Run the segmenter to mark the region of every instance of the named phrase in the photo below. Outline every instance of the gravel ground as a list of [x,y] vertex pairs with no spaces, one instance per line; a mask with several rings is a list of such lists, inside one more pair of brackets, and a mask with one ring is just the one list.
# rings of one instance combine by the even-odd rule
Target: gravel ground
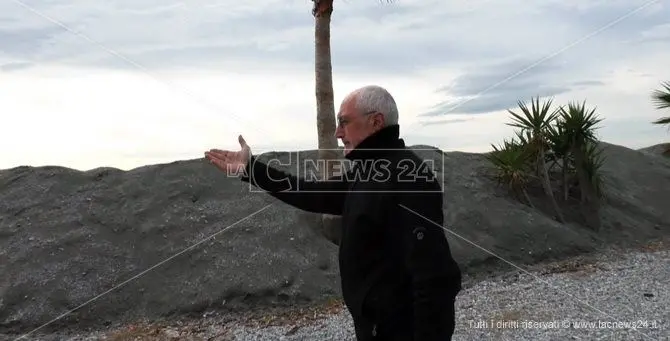
[[[659,250],[623,253],[612,251],[585,258],[575,258],[558,263],[547,264],[529,269],[530,274],[520,270],[477,282],[465,287],[457,300],[457,325],[454,340],[670,340],[670,250],[664,247]],[[332,305],[328,310],[297,314],[277,326],[267,326],[267,320],[257,318],[254,325],[229,322],[221,316],[208,316],[196,321],[175,322],[165,325],[133,326],[115,330],[75,336],[36,336],[30,340],[224,340],[286,340],[322,340],[355,341],[349,313]]]
[[[522,271],[480,282],[462,292],[457,301],[457,325],[454,340],[670,340],[670,252],[666,250],[651,253],[641,252],[620,255],[613,252],[601,255],[594,263],[577,259],[536,269],[529,274]],[[255,328],[240,328],[234,334],[238,340],[354,340],[350,318],[346,312],[342,312],[325,320],[319,325],[303,329],[291,336],[282,336],[288,328],[259,329]]]

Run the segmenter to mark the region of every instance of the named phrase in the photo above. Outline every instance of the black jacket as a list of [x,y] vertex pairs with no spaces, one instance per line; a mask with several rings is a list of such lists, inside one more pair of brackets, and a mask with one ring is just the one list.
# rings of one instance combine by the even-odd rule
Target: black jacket
[[[345,157],[355,164],[348,177],[343,176],[320,182],[306,180],[304,172],[296,177],[273,168],[252,158],[242,179],[268,192],[279,200],[306,211],[342,216],[342,230],[339,254],[342,292],[344,300],[354,320],[359,341],[367,329],[386,328],[408,330],[414,341],[448,340],[453,330],[453,312],[454,298],[461,289],[461,272],[453,258],[443,228],[443,195],[440,182],[415,153],[405,148],[404,141],[398,137],[400,128],[394,124],[367,138]],[[365,166],[376,171],[365,174]],[[374,161],[378,168],[370,168]]]

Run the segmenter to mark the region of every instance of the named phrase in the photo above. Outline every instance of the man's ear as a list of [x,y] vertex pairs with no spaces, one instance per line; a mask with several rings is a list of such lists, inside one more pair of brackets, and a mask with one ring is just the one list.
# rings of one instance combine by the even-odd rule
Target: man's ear
[[383,115],[379,113],[375,115],[373,119],[373,126],[376,128],[383,128],[384,126],[385,120]]

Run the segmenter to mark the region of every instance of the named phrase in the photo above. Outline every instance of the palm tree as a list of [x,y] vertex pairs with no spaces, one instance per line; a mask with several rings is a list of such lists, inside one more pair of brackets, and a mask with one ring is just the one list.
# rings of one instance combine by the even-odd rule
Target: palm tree
[[[322,170],[322,178],[329,178],[335,170],[335,163],[326,161],[339,159],[337,140],[334,135],[336,127],[334,97],[330,41],[330,31],[331,15],[333,11],[333,0],[313,0],[312,14],[315,18],[315,88],[317,115],[318,159],[326,166]],[[340,220],[338,216],[322,215],[322,233],[333,243],[338,244],[340,235]]]
[[604,193],[604,183],[605,183],[602,171],[602,168],[605,162],[605,158],[603,154],[603,149],[598,147],[598,143],[592,141],[592,142],[587,143],[585,150],[586,161],[584,167],[585,172],[589,182],[593,188],[595,196],[600,199]]
[[[317,112],[317,133],[318,139],[319,159],[324,160],[333,160],[338,158],[337,146],[337,140],[334,135],[336,127],[331,55],[330,40],[330,29],[331,17],[333,10],[333,0],[313,0],[313,5],[312,14],[315,18],[315,89]],[[330,176],[333,172],[334,168],[333,163],[329,161],[329,167],[325,169],[326,176]],[[386,0],[386,2],[392,2],[392,0]]]
[[526,190],[527,184],[534,175],[529,172],[529,167],[533,162],[533,154],[524,142],[521,133],[517,133],[517,137],[521,137],[519,141],[513,138],[509,141],[505,140],[501,146],[492,145],[493,151],[486,154],[486,158],[496,167],[497,171],[496,177],[499,184],[506,185],[509,190],[517,196],[522,195],[530,207],[535,208]]
[[[330,29],[331,15],[333,11],[333,0],[311,0],[314,2],[312,13],[315,18],[315,85],[317,124],[318,150],[318,159],[323,161],[322,178],[328,178],[334,173],[333,162],[327,161],[338,159],[337,146],[337,140],[334,134],[336,129],[333,82],[332,77],[332,68],[330,46]],[[321,232],[325,238],[338,246],[341,236],[341,217],[324,214],[320,218]]]
[[[598,218],[599,203],[601,188],[601,180],[596,172],[602,164],[601,155],[596,149],[597,141],[595,134],[596,125],[602,121],[595,113],[595,108],[588,110],[585,107],[585,101],[581,105],[576,103],[568,103],[567,110],[563,107],[559,108],[560,116],[559,125],[563,131],[568,141],[570,151],[574,158],[575,168],[580,189],[582,206],[596,210],[594,215],[587,215],[587,218]],[[600,226],[600,220],[598,219],[590,224],[597,230]]]
[[519,101],[518,104],[522,114],[518,114],[510,110],[507,111],[512,115],[513,123],[507,124],[514,127],[520,128],[522,133],[527,133],[529,137],[528,146],[533,153],[536,161],[535,164],[536,173],[541,179],[542,185],[545,193],[550,200],[556,214],[560,222],[565,222],[562,214],[554,196],[550,181],[546,163],[546,154],[548,142],[548,129],[557,116],[557,111],[550,112],[552,100],[550,99],[541,104],[538,96],[533,102],[530,110],[523,101]]
[[[330,45],[330,28],[331,16],[333,9],[333,0],[313,0],[314,4],[312,13],[315,18],[315,87],[317,114],[317,125],[318,147],[319,151],[318,158],[321,160],[333,160],[338,158],[336,151],[338,146],[336,137],[334,136],[336,127],[333,84],[332,77],[332,69]],[[328,177],[333,173],[333,167],[322,170],[325,172],[324,176]],[[332,162],[328,162],[327,165],[332,165]]]
[[[663,89],[654,90],[652,94],[652,99],[656,104],[656,109],[661,109],[670,108],[670,82],[666,82],[661,84]],[[655,124],[666,124],[670,125],[670,117],[665,117],[653,122]]]
[[560,161],[562,189],[564,201],[568,201],[570,182],[570,175],[572,171],[571,165],[573,160],[570,150],[570,146],[568,137],[566,134],[563,122],[561,121],[560,117],[557,117],[554,125],[549,125],[547,137],[549,144],[549,149],[552,153],[548,158],[552,163],[550,170]]

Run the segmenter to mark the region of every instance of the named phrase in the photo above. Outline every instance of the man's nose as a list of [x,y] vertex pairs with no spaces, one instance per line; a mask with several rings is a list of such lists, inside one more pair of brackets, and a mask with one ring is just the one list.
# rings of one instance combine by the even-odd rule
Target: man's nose
[[343,132],[340,125],[337,125],[335,131],[335,137],[338,138],[342,138],[343,136]]

